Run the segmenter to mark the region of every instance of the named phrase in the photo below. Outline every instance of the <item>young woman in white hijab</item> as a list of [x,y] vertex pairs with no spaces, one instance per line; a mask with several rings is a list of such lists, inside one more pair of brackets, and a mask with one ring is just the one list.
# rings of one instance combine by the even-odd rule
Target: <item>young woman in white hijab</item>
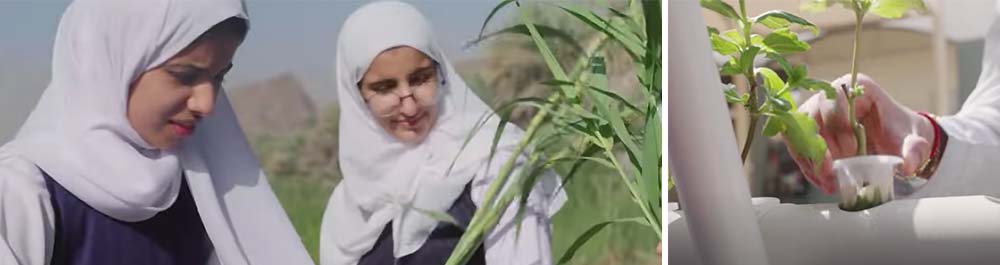
[[67,7],[59,25],[54,46],[52,80],[14,140],[0,147],[0,264],[308,264],[312,262],[272,192],[248,144],[221,86],[222,78],[232,66],[231,59],[246,34],[248,23],[244,4],[239,0],[76,0]]
[[[459,222],[467,224],[504,161],[513,156],[519,156],[518,168],[526,161],[525,155],[512,153],[524,132],[518,127],[508,124],[490,166],[487,166],[497,118],[492,118],[458,155],[462,145],[484,114],[493,114],[491,109],[467,87],[434,40],[430,24],[416,8],[402,2],[386,1],[365,5],[350,15],[341,29],[338,39],[336,67],[340,107],[339,158],[344,180],[335,189],[325,211],[320,246],[321,264],[443,264],[454,248],[462,232],[458,227],[438,221],[414,209],[447,212]],[[566,199],[564,193],[558,191],[559,177],[548,173],[532,190],[520,229],[515,226],[516,204],[508,208],[497,227],[488,233],[484,243],[469,264],[551,264],[550,235],[550,218]]]

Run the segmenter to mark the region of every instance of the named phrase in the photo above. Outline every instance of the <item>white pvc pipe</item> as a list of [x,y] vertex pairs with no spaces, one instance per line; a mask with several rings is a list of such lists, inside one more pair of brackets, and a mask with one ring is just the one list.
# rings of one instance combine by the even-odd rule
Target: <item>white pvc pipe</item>
[[[701,8],[697,0],[668,0],[668,94],[668,154],[671,171],[675,179],[679,199],[685,212],[690,234],[703,264],[713,265],[736,264],[764,265],[768,263],[759,227],[750,203],[749,187],[742,168],[731,120],[725,103],[719,76],[713,59]],[[667,245],[670,250],[674,242],[670,241]]]
[[[896,200],[865,211],[847,212],[840,210],[836,204],[795,205],[791,204],[769,205],[760,204],[756,206],[756,212],[767,249],[768,259],[773,265],[796,265],[805,264],[824,265],[847,264],[904,264],[911,265],[950,264],[954,265],[973,264],[996,264],[1000,259],[1000,200],[986,196],[928,198],[916,200]],[[668,258],[671,264],[701,264],[687,231],[694,222],[686,212],[671,213],[672,221],[668,223]]]

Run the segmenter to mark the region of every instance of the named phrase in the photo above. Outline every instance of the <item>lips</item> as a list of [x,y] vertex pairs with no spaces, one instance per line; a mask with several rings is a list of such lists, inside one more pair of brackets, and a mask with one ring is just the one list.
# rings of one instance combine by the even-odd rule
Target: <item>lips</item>
[[395,121],[396,123],[405,127],[416,127],[423,119],[426,115],[427,114],[420,114],[418,115],[413,117]]
[[194,132],[195,128],[194,122],[190,123],[170,121],[170,125],[174,131],[178,136],[184,137],[190,135]]

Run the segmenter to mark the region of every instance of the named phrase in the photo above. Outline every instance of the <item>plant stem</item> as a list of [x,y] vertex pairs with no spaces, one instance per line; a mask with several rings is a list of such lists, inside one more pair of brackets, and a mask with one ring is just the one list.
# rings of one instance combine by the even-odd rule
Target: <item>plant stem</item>
[[[752,145],[759,117],[759,108],[758,104],[756,78],[754,72],[753,65],[743,74],[746,76],[748,82],[750,97],[746,106],[750,117],[750,122],[748,131],[746,132],[746,136],[741,153],[741,162],[745,164]],[[740,0],[739,3],[740,6],[741,18],[739,22],[745,41],[749,47],[752,46],[751,31],[751,24],[750,24],[746,14],[746,9],[745,0]]]
[[649,207],[649,205],[640,201],[641,196],[639,194],[635,183],[629,179],[622,166],[618,161],[612,150],[612,146],[606,145],[604,148],[605,153],[614,165],[619,175],[629,191],[632,199],[639,207],[642,211],[647,222],[654,230],[659,238],[662,239],[662,234],[659,222]]
[[848,101],[849,120],[855,135],[857,146],[857,156],[866,155],[867,153],[866,146],[867,148],[864,126],[859,122],[857,120],[855,113],[854,102],[856,95],[853,90],[855,89],[859,89],[857,81],[858,67],[858,54],[861,38],[861,34],[863,17],[866,11],[860,8],[860,4],[856,4],[855,11],[856,18],[855,33],[855,39],[853,45],[851,79],[851,87],[849,91],[844,91]]
[[[747,159],[754,139],[756,128],[760,115],[752,111],[750,114],[750,122],[749,127],[744,145],[741,154],[741,161],[745,164]],[[756,100],[755,96],[751,96],[749,100]],[[755,89],[751,89],[751,93],[755,92]],[[755,108],[757,106],[752,106]]]

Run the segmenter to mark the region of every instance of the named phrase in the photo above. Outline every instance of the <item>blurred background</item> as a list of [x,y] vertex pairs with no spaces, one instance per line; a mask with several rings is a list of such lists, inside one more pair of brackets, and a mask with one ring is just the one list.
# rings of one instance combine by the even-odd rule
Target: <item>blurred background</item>
[[[251,23],[250,33],[235,55],[234,66],[224,84],[239,118],[281,202],[314,259],[317,255],[320,222],[329,196],[341,178],[337,162],[338,109],[333,68],[337,34],[346,15],[367,2],[355,0],[247,0]],[[439,43],[469,85],[487,102],[497,105],[514,98],[546,95],[550,90],[538,83],[552,78],[532,43],[526,36],[502,36],[474,43],[486,18],[498,1],[484,0],[411,1],[432,21]],[[0,142],[9,141],[26,118],[49,81],[52,45],[60,16],[70,1],[50,0],[0,0]],[[553,257],[559,259],[578,236],[598,221],[639,215],[622,183],[607,169],[591,165],[580,171],[588,173],[565,186],[571,198],[554,219]],[[638,225],[622,224],[604,229],[578,251],[569,264],[659,264],[659,258],[655,255],[656,236]],[[586,39],[596,33],[554,8],[553,1],[536,1],[532,15],[537,23],[565,30],[575,39]],[[607,59],[611,87],[638,87],[633,65],[622,49],[614,48]],[[512,5],[497,14],[485,31],[490,32],[515,24],[517,16]],[[550,42],[560,60],[568,64],[578,56],[565,42]],[[587,7],[599,2],[622,6],[626,1],[614,0],[559,1]],[[522,125],[533,113],[531,109],[518,109],[513,116]],[[913,40],[928,42],[929,34],[911,33]],[[755,8],[782,1],[752,1]],[[830,75],[842,68],[831,61]],[[636,96],[634,92],[626,90],[620,93]],[[920,47],[930,54],[929,44]],[[594,10],[605,15],[608,10]]]
[[[859,56],[860,72],[871,76],[897,101],[914,110],[946,115],[955,113],[976,85],[981,68],[985,33],[996,16],[998,8],[994,0],[964,0],[960,1],[924,0],[930,12],[923,14],[912,14],[900,20],[883,20],[871,14],[865,17]],[[754,15],[770,10],[779,9],[800,15],[818,26],[821,32],[817,35],[807,31],[797,32],[813,46],[809,51],[788,57],[791,63],[808,65],[809,76],[830,81],[850,72],[852,45],[854,37],[854,14],[839,6],[830,7],[825,13],[815,14],[799,11],[800,0],[752,0],[747,2],[747,13]],[[752,195],[778,197],[784,202],[801,203],[834,202],[838,200],[811,186],[801,174],[780,139],[769,139],[758,134],[745,167]],[[750,121],[742,107],[732,106],[733,122],[739,144],[743,143]],[[719,15],[703,9],[703,16],[707,24],[722,31],[735,28],[733,24]],[[741,77],[723,76],[723,82],[734,81],[740,91],[746,91],[746,83]],[[781,68],[768,60],[757,60],[756,65],[771,68],[783,75]],[[795,91],[794,97],[799,105],[811,96],[809,91]],[[716,59],[720,66],[726,58],[716,54]],[[724,0],[735,7],[739,6],[737,0]],[[671,193],[670,201],[676,201],[676,194]]]

